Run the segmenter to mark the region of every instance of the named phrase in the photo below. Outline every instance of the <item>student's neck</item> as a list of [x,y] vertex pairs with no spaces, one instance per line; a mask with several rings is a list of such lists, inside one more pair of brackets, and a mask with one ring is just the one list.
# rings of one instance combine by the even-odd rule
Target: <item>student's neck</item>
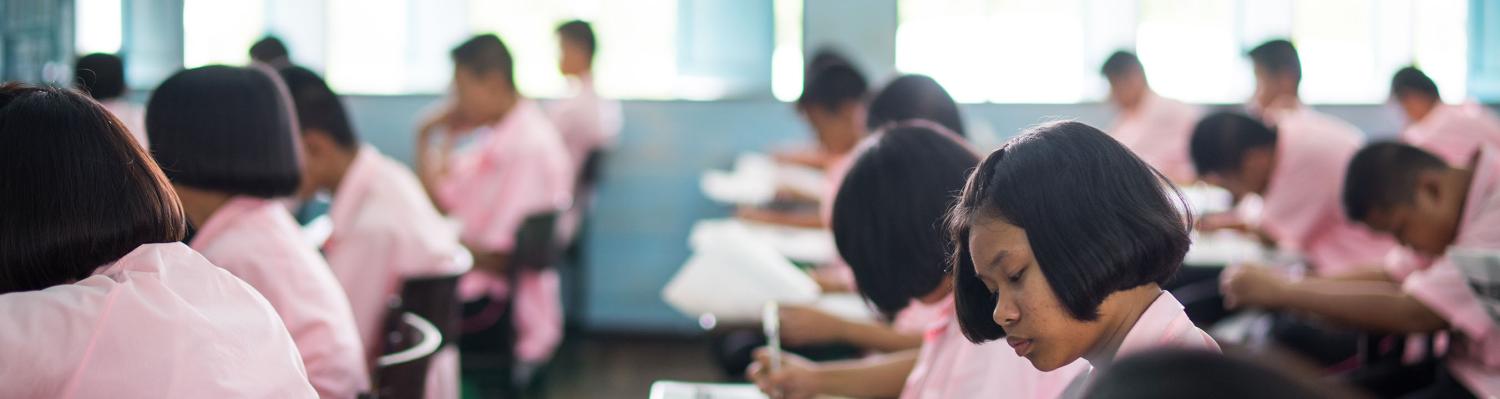
[[1101,322],[1105,324],[1105,329],[1099,342],[1083,356],[1094,367],[1106,367],[1111,365],[1123,341],[1142,315],[1161,294],[1162,290],[1155,284],[1148,284],[1115,293],[1105,299],[1106,303],[1113,301],[1113,311],[1103,312],[1105,305],[1101,304]]
[[221,208],[233,197],[228,194],[173,185],[182,204],[184,212],[193,225],[200,228]]
[[1475,174],[1473,165],[1466,165],[1464,169],[1452,169],[1444,178],[1444,184],[1454,187],[1456,195],[1458,199],[1458,208],[1460,211],[1459,220],[1462,221],[1467,217],[1462,213],[1468,211],[1467,202],[1472,186]]
[[332,161],[334,169],[330,178],[324,187],[337,195],[337,191],[348,174],[361,149],[357,147],[352,150],[335,152],[336,156]]
[[496,108],[496,113],[490,122],[492,124],[503,120],[510,115],[522,101],[521,94],[517,93],[507,98],[500,101]]

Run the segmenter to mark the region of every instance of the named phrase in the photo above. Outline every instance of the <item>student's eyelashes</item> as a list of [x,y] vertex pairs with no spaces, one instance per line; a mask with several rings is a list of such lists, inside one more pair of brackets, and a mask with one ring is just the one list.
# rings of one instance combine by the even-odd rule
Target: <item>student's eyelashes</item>
[[1020,280],[1026,269],[1024,268],[1011,275],[1007,276],[1007,280],[1011,283],[1018,283]]

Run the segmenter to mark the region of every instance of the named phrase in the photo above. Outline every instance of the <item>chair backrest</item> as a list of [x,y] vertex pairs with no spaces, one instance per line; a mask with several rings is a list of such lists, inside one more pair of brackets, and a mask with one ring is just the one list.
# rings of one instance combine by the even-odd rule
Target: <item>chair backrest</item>
[[442,336],[437,327],[418,315],[408,312],[400,313],[398,327],[387,337],[389,350],[377,359],[375,381],[376,386],[374,398],[389,399],[422,398],[425,392],[426,376],[432,357],[442,348]]
[[553,267],[559,259],[560,253],[556,237],[556,230],[560,211],[549,211],[530,215],[523,222],[515,237],[515,245],[511,255],[509,271],[513,273],[523,269],[535,270]]
[[603,162],[606,157],[607,151],[601,148],[596,148],[589,151],[577,175],[575,193],[591,190],[597,183],[601,176]]
[[458,337],[461,327],[461,309],[457,297],[457,287],[461,274],[440,276],[427,276],[407,278],[403,283],[399,312],[409,312],[425,319],[435,326],[441,335],[443,345],[450,343]]

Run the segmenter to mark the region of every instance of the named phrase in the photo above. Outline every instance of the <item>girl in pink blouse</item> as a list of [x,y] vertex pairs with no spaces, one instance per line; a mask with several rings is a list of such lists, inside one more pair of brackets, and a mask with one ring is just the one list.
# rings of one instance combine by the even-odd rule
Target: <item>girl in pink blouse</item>
[[[1117,358],[1159,347],[1184,347],[1218,351],[1217,343],[1189,320],[1180,303],[1160,286],[1178,270],[1189,244],[1187,219],[1172,202],[1182,201],[1165,177],[1101,131],[1081,123],[1066,121],[1035,126],[991,153],[972,174],[950,217],[955,246],[954,259],[955,310],[964,334],[976,344],[1004,338],[1012,349],[1040,370],[1051,371],[1085,358],[1093,368],[1108,368]],[[1067,396],[1082,392],[1090,371],[1075,381]]]
[[978,157],[952,134],[932,123],[899,125],[870,137],[855,150],[849,171],[833,201],[832,226],[838,248],[852,270],[861,294],[889,319],[915,303],[943,310],[926,329],[920,348],[862,360],[814,364],[789,354],[779,370],[771,373],[770,360],[762,353],[748,371],[751,379],[768,394],[780,393],[792,398],[831,395],[861,397],[944,398],[994,397],[1055,398],[1084,367],[1083,363],[1051,372],[1041,372],[1002,345],[973,345],[963,339],[954,316],[951,280],[946,275],[949,241],[942,227],[943,216]]
[[9,84],[0,87],[0,177],[0,252],[0,326],[0,396],[34,398],[110,397],[115,398],[312,398],[315,394],[285,326],[266,300],[243,281],[215,266],[180,242],[187,229],[184,212],[162,173],[121,122],[98,103],[70,90]]
[[253,68],[210,66],[179,72],[159,85],[148,104],[147,129],[153,153],[170,180],[196,233],[186,242],[210,261],[249,283],[274,306],[296,343],[312,384],[323,397],[350,398],[370,388],[364,353],[350,304],[327,262],[300,236],[297,224],[276,198],[293,195],[300,184],[302,163],[294,115],[284,89],[274,72]]

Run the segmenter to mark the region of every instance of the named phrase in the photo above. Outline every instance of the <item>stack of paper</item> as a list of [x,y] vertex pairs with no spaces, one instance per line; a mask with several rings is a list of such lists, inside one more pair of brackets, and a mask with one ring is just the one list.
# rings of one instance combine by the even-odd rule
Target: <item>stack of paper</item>
[[746,153],[738,156],[732,170],[727,171],[713,170],[704,171],[700,179],[700,188],[707,197],[716,202],[727,204],[761,206],[769,203],[774,200],[778,190],[784,189],[807,198],[820,198],[824,193],[824,173],[815,169],[794,165],[785,165],[779,164],[767,155],[755,153]]
[[758,322],[765,302],[812,303],[819,299],[820,289],[810,276],[799,269],[767,243],[754,235],[739,222],[705,221],[696,226],[690,237],[690,245],[694,252],[681,269],[663,289],[663,298],[669,305],[690,316],[711,315],[720,322],[743,323]]

